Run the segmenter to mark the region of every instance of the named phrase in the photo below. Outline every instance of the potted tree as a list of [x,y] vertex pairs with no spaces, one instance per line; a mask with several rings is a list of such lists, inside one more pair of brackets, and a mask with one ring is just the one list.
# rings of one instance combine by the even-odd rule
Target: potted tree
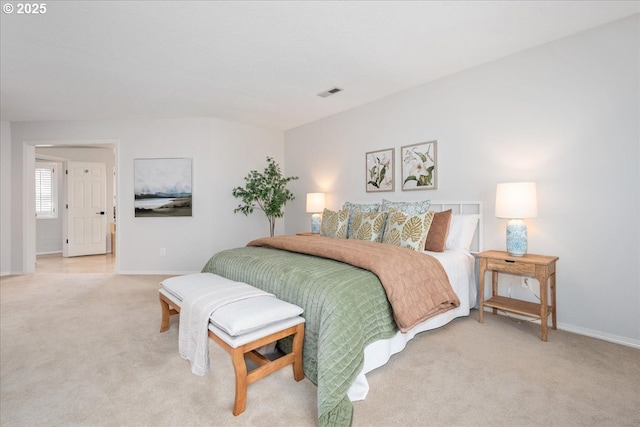
[[274,236],[275,225],[276,219],[284,215],[283,209],[287,202],[295,199],[294,195],[286,187],[289,181],[299,179],[296,176],[284,177],[278,164],[271,157],[267,157],[267,166],[262,174],[253,169],[245,178],[246,187],[237,187],[232,190],[233,196],[242,200],[242,203],[238,207],[234,209],[234,213],[240,212],[246,215],[252,214],[255,208],[263,210],[269,222],[270,230],[270,237]]

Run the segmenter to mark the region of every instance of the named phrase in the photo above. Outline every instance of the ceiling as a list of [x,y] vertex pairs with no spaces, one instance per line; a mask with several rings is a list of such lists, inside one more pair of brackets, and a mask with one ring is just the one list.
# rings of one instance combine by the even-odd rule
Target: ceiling
[[[640,1],[410,1],[282,1],[262,2],[150,1],[46,1],[46,13],[38,15],[0,13],[0,118],[5,121],[140,119],[193,117],[216,117],[283,130],[290,129],[487,62],[640,12]],[[316,94],[337,86],[344,91],[324,99]]]

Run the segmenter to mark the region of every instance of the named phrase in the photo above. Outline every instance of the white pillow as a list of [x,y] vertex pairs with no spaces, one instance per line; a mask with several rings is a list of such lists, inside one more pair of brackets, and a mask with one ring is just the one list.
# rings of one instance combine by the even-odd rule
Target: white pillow
[[460,249],[469,252],[471,245],[479,219],[479,214],[454,214],[452,217],[449,232],[446,243],[446,249]]
[[277,322],[295,317],[303,313],[303,309],[293,304],[283,301],[271,296],[261,296],[257,297],[244,299],[218,308],[212,315],[210,319],[213,324],[227,333],[232,336],[239,336]]

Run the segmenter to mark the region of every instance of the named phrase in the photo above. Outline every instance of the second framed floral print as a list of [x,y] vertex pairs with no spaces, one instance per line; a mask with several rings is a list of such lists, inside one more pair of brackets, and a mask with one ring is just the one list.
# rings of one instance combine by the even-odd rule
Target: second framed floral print
[[438,172],[437,165],[437,141],[432,141],[405,146],[401,147],[402,190],[433,190],[437,189],[437,176]]

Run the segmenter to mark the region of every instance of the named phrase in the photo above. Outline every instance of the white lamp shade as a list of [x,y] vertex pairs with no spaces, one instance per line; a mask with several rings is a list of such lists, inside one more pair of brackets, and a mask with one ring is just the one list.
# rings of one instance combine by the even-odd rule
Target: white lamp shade
[[505,183],[497,184],[495,212],[495,216],[499,218],[516,219],[533,218],[537,217],[537,203],[536,186],[535,182],[521,182],[517,183]]
[[306,204],[306,213],[319,213],[323,212],[325,205],[325,193],[307,193]]

